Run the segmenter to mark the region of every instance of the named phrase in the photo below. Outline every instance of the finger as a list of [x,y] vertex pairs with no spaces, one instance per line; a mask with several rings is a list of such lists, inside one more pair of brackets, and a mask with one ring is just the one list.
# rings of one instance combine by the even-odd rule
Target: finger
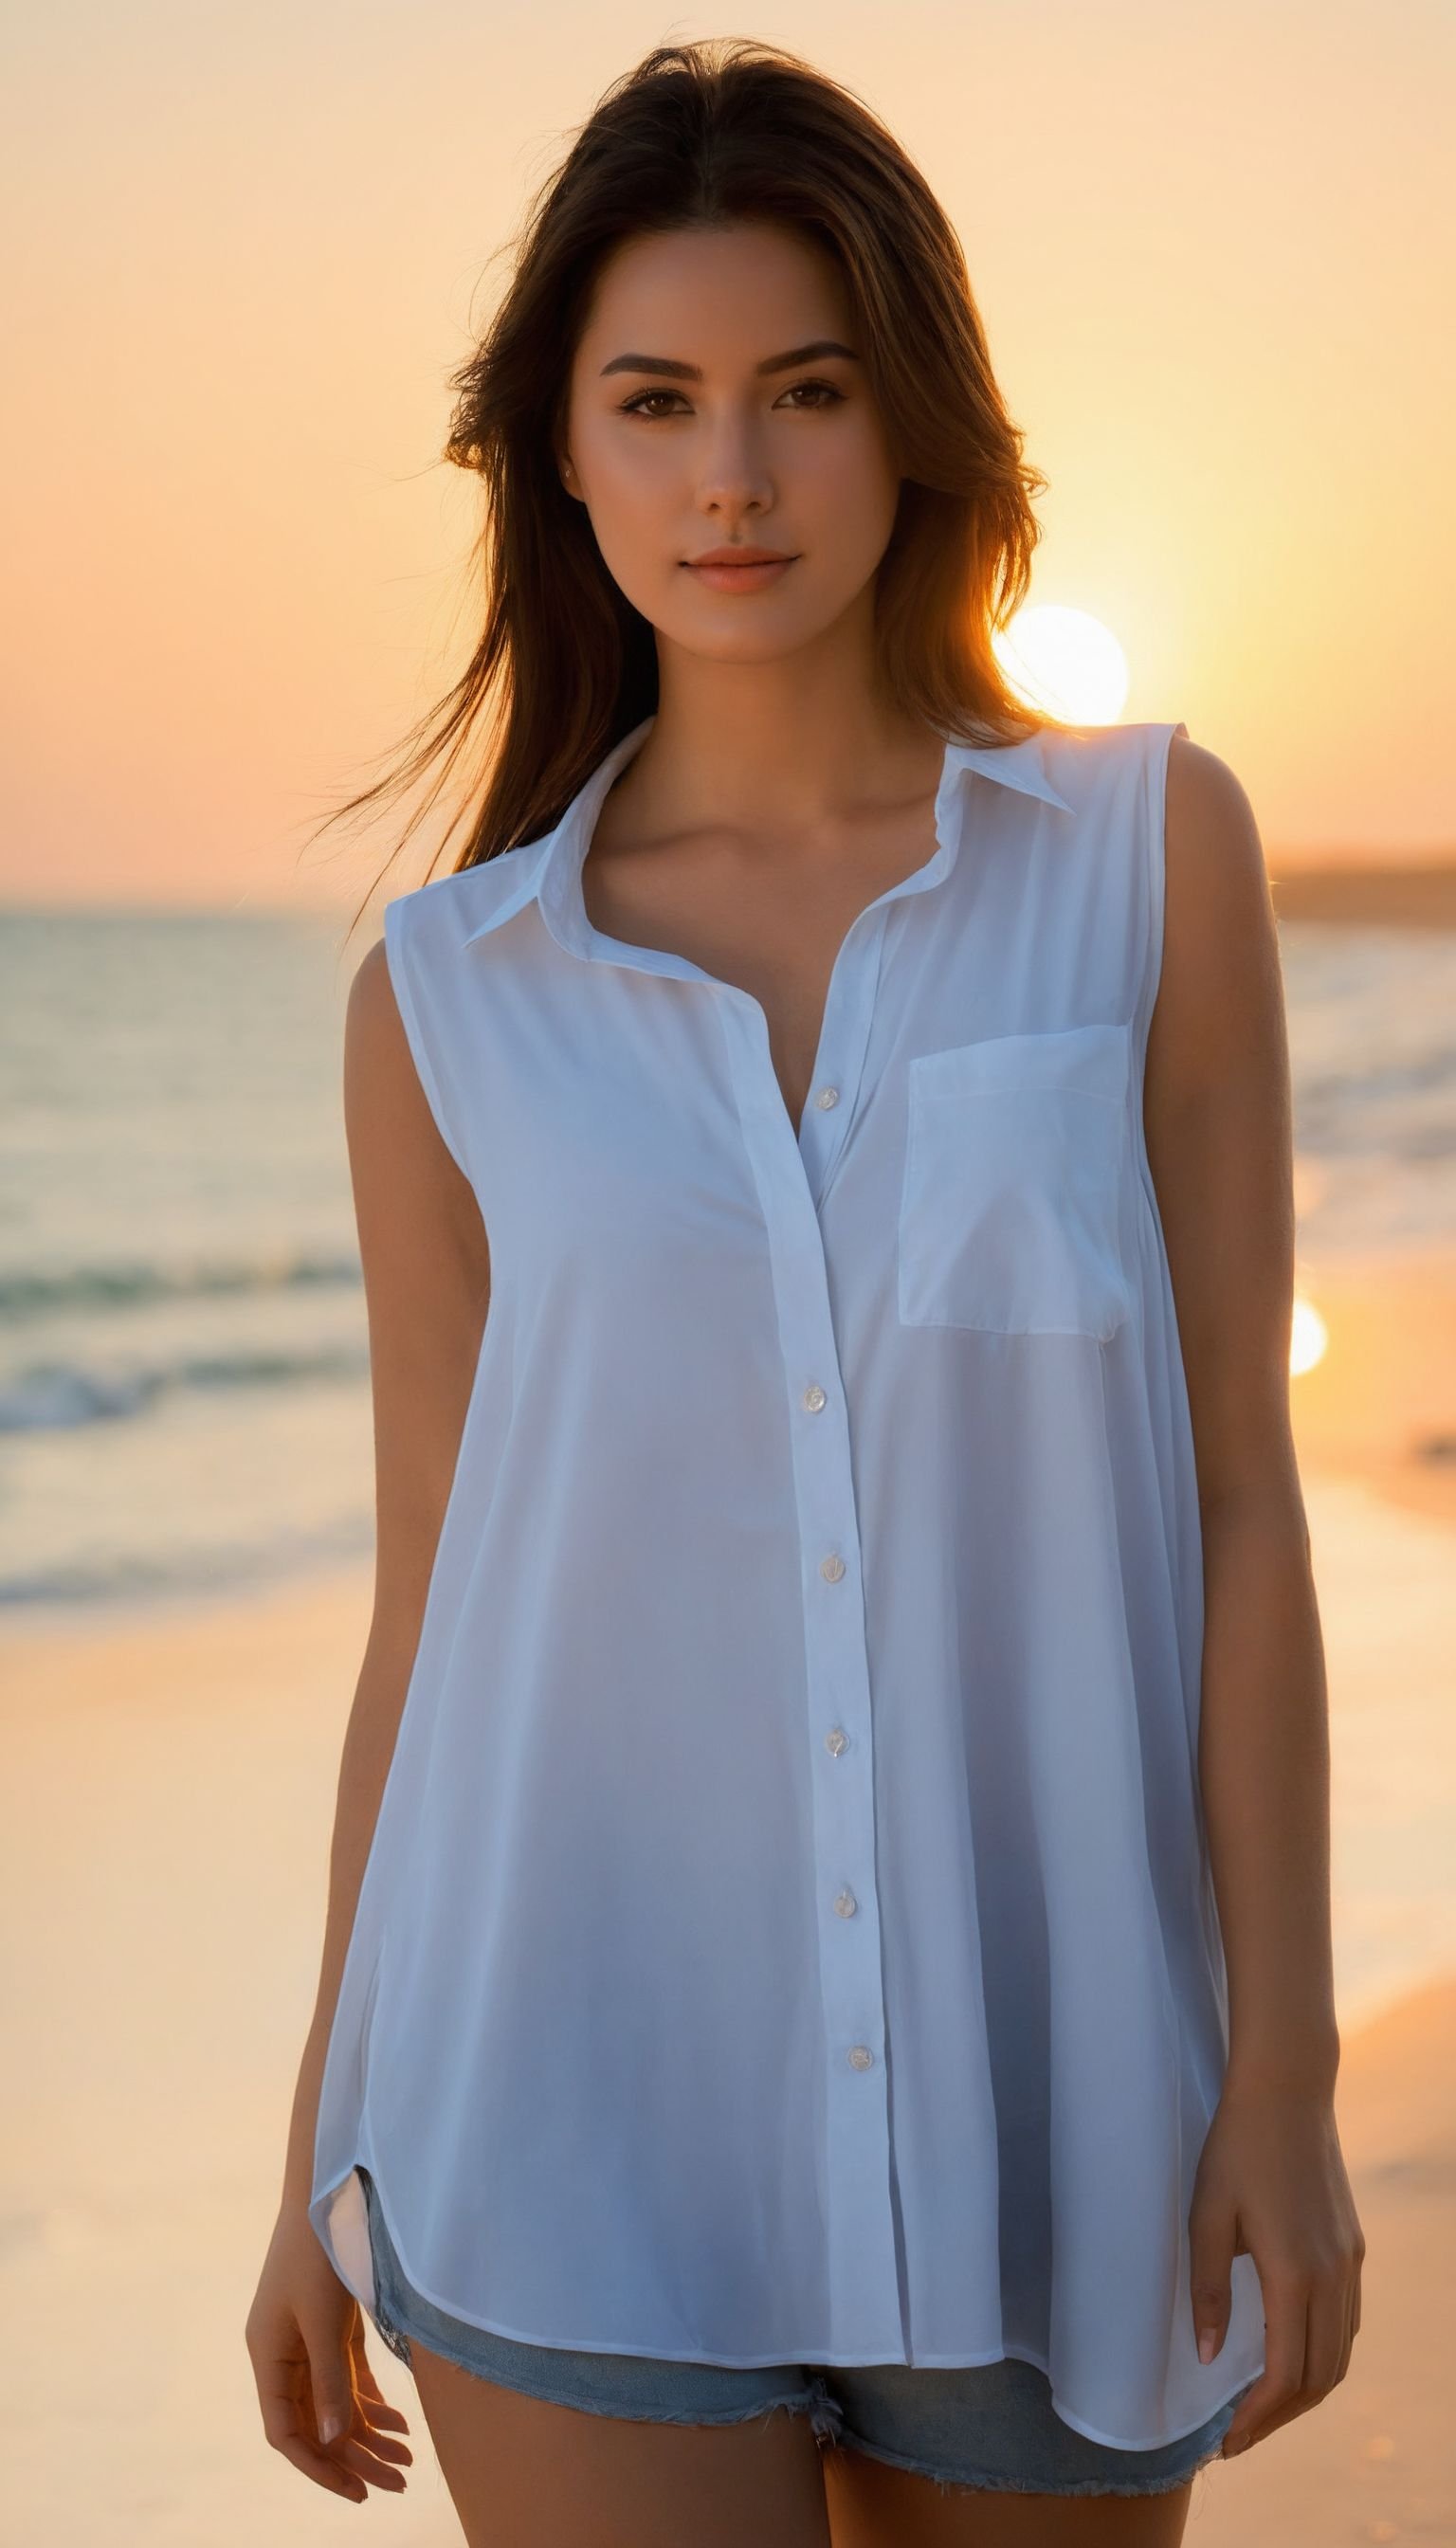
[[412,2465],[412,2452],[410,2446],[392,2435],[374,2430],[364,2411],[357,2413],[349,2432],[329,2446],[333,2456],[346,2455],[346,2446],[352,2443],[360,2448],[375,2462],[407,2467]]
[[405,2492],[408,2482],[403,2471],[381,2457],[372,2441],[367,2442],[355,2433],[333,2442],[328,2455],[332,2461],[357,2475],[368,2485],[374,2485],[387,2492]]
[[351,2364],[357,2409],[366,2428],[370,2445],[380,2457],[398,2465],[412,2466],[412,2452],[406,2441],[394,2438],[395,2433],[409,2433],[408,2420],[402,2412],[384,2399],[366,2352],[362,2325],[351,2347]]
[[256,2377],[265,2437],[269,2444],[321,2488],[362,2502],[367,2491],[360,2480],[337,2466],[305,2426],[298,2408],[299,2368],[285,2361],[271,2361],[261,2366]]
[[[325,2442],[322,2438],[322,2418],[317,2398],[313,2398],[310,2415],[299,2419],[301,2432],[311,2441],[318,2435],[316,2446],[327,2463],[387,2492],[403,2491],[407,2482],[395,2463],[401,2454],[412,2465],[412,2454],[398,2441],[372,2433],[365,2412],[356,2401],[350,2389],[345,2429]],[[310,2420],[314,2426],[314,2435],[309,2434]]]
[[1267,2435],[1284,2417],[1304,2385],[1309,2311],[1307,2279],[1302,2275],[1271,2272],[1261,2276],[1265,2300],[1265,2369],[1239,2404],[1223,2442],[1223,2456],[1229,2457]]
[[323,2488],[356,2502],[366,2502],[368,2490],[361,2480],[335,2465],[329,2457],[299,2432],[275,2444],[290,2462]]
[[307,2351],[307,2374],[316,2437],[324,2450],[348,2433],[354,2423],[356,2411],[349,2352],[332,2327],[301,2329]]
[[308,2420],[300,2418],[300,2434],[323,2463],[340,2472],[390,2492],[404,2491],[406,2479],[394,2461],[403,2452],[406,2462],[412,2465],[412,2456],[405,2446],[387,2437],[373,2435],[361,2412],[355,2412],[348,2430],[325,2445],[317,2442],[308,2429]]
[[1340,2293],[1340,2319],[1338,2347],[1333,2375],[1330,2386],[1337,2386],[1344,2378],[1347,2372],[1353,2341],[1353,2277],[1352,2272],[1343,2281]]
[[1235,2219],[1231,2209],[1216,2214],[1209,2203],[1194,2207],[1189,2224],[1190,2294],[1195,2335],[1201,2360],[1210,2361],[1217,2355],[1226,2338],[1231,2304],[1231,2266],[1234,2249]]
[[1349,2360],[1349,2275],[1343,2265],[1334,2265],[1311,2290],[1311,2315],[1308,2319],[1306,2357],[1306,2408],[1319,2405],[1344,2376],[1344,2366]]
[[367,2355],[361,2334],[354,2355],[354,2383],[356,2395],[366,2405],[369,2422],[376,2427],[407,2433],[410,2429],[409,2419],[402,2410],[385,2399]]
[[408,2433],[410,2429],[408,2420],[400,2410],[383,2402],[371,2401],[368,2408],[369,2422],[382,2433],[391,2432]]

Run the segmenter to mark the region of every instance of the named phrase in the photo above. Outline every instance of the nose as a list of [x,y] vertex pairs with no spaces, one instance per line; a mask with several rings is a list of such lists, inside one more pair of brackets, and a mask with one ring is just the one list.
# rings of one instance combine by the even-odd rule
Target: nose
[[696,489],[698,510],[730,524],[741,514],[766,510],[773,504],[773,483],[753,429],[740,420],[723,418],[706,441]]

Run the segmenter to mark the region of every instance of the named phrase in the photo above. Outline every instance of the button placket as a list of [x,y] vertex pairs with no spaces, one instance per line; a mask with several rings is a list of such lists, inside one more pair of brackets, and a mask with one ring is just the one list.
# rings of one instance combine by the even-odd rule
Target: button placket
[[835,1052],[836,1068],[817,1085],[836,1090],[835,1105],[807,1110],[811,1128],[835,1126],[837,1139],[827,1153],[797,1140],[776,1089],[762,1011],[756,1004],[731,1002],[726,1016],[741,1115],[769,1238],[791,1445],[802,1573],[811,1833],[818,1917],[825,2105],[827,2258],[834,2350],[849,2357],[901,2358],[904,2341],[895,2241],[875,1845],[873,1752],[867,1644],[849,1427],[816,1197],[851,1117],[843,1023],[855,1011],[857,1046],[862,1051],[879,932],[865,927],[864,949],[840,970],[826,1021],[825,1050]]
[[795,1142],[816,1213],[849,1133],[871,1023],[886,916],[894,901],[887,896],[883,908],[876,904],[858,915],[835,959],[821,1024],[816,1072]]

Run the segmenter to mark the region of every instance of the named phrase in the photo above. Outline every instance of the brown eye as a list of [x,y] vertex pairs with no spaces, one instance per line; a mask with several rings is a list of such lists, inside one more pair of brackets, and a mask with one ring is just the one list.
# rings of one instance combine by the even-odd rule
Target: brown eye
[[623,403],[619,411],[626,413],[641,412],[646,413],[649,402],[659,399],[669,399],[679,394],[667,390],[659,389],[644,391]]

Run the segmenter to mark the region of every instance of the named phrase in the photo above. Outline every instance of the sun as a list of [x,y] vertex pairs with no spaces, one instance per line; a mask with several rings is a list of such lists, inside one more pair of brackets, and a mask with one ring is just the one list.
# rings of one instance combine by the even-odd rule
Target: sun
[[1293,1304],[1290,1358],[1290,1376],[1296,1377],[1316,1367],[1324,1357],[1328,1344],[1328,1330],[1325,1322],[1312,1301],[1297,1292]]
[[1130,687],[1128,664],[1119,642],[1106,625],[1087,612],[1065,605],[1042,604],[1022,608],[1004,630],[993,633],[993,652],[1010,688],[1029,706],[1073,724],[1113,724],[1123,709]]

